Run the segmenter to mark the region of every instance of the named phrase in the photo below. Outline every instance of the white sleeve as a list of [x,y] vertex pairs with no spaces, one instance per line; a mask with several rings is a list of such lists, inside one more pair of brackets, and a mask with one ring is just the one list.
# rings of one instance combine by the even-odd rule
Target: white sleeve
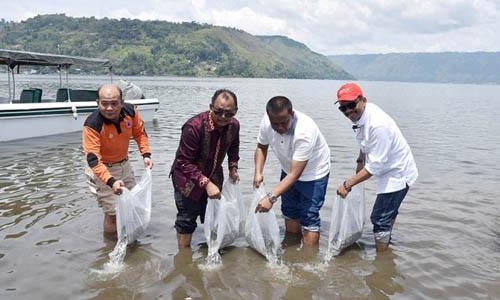
[[265,145],[269,145],[269,137],[268,135],[269,131],[268,129],[270,126],[269,118],[268,118],[267,114],[264,114],[260,124],[259,131],[257,138],[257,142],[260,144]]

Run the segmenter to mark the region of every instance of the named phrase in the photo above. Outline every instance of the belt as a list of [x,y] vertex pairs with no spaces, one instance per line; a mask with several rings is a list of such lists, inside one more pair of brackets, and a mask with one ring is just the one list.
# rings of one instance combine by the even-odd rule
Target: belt
[[102,162],[108,167],[112,167],[112,166],[121,164],[127,161],[128,161],[128,157],[126,157],[126,158],[120,161],[112,163]]

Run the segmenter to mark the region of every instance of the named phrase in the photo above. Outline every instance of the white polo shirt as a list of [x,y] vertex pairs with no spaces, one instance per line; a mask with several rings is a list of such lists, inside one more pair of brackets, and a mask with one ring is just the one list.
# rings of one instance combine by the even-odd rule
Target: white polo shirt
[[290,169],[292,160],[299,161],[307,161],[307,165],[298,180],[303,181],[310,181],[322,178],[330,173],[330,149],[324,137],[315,122],[308,116],[294,109],[294,118],[292,122],[292,126],[288,132],[282,135],[272,129],[268,114],[264,115],[261,122],[257,140],[261,145],[269,145],[277,157],[281,165],[282,170],[288,174]]
[[377,194],[393,192],[398,191],[406,187],[406,183],[410,186],[415,182],[418,176],[418,171],[410,148],[406,140],[395,122],[392,118],[376,105],[372,103],[366,103],[365,110],[357,123],[356,138],[362,152],[365,153],[365,166],[366,170],[377,178]]

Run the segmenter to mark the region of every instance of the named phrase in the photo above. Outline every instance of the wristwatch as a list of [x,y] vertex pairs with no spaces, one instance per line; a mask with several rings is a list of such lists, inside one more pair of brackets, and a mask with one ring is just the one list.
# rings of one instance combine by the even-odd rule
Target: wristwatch
[[276,203],[278,199],[278,197],[269,192],[269,193],[266,194],[266,195],[269,199],[272,204]]

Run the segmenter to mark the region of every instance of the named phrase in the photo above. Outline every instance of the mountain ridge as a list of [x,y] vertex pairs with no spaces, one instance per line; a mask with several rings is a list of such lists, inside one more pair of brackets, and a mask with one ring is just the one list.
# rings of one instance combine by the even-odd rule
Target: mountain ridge
[[117,75],[158,75],[224,77],[290,78],[307,79],[355,79],[348,73],[325,56],[310,50],[305,44],[280,36],[255,36],[238,29],[191,22],[176,23],[164,21],[143,21],[132,19],[116,19],[88,17],[75,18],[60,14],[38,15],[38,16],[19,22],[0,21],[0,48],[90,57],[109,58]]
[[449,83],[453,83],[500,84],[500,52],[494,52],[478,51],[476,52],[467,52],[403,53],[373,54],[351,55],[328,55],[330,59],[357,78],[361,80],[386,81],[426,82]]

